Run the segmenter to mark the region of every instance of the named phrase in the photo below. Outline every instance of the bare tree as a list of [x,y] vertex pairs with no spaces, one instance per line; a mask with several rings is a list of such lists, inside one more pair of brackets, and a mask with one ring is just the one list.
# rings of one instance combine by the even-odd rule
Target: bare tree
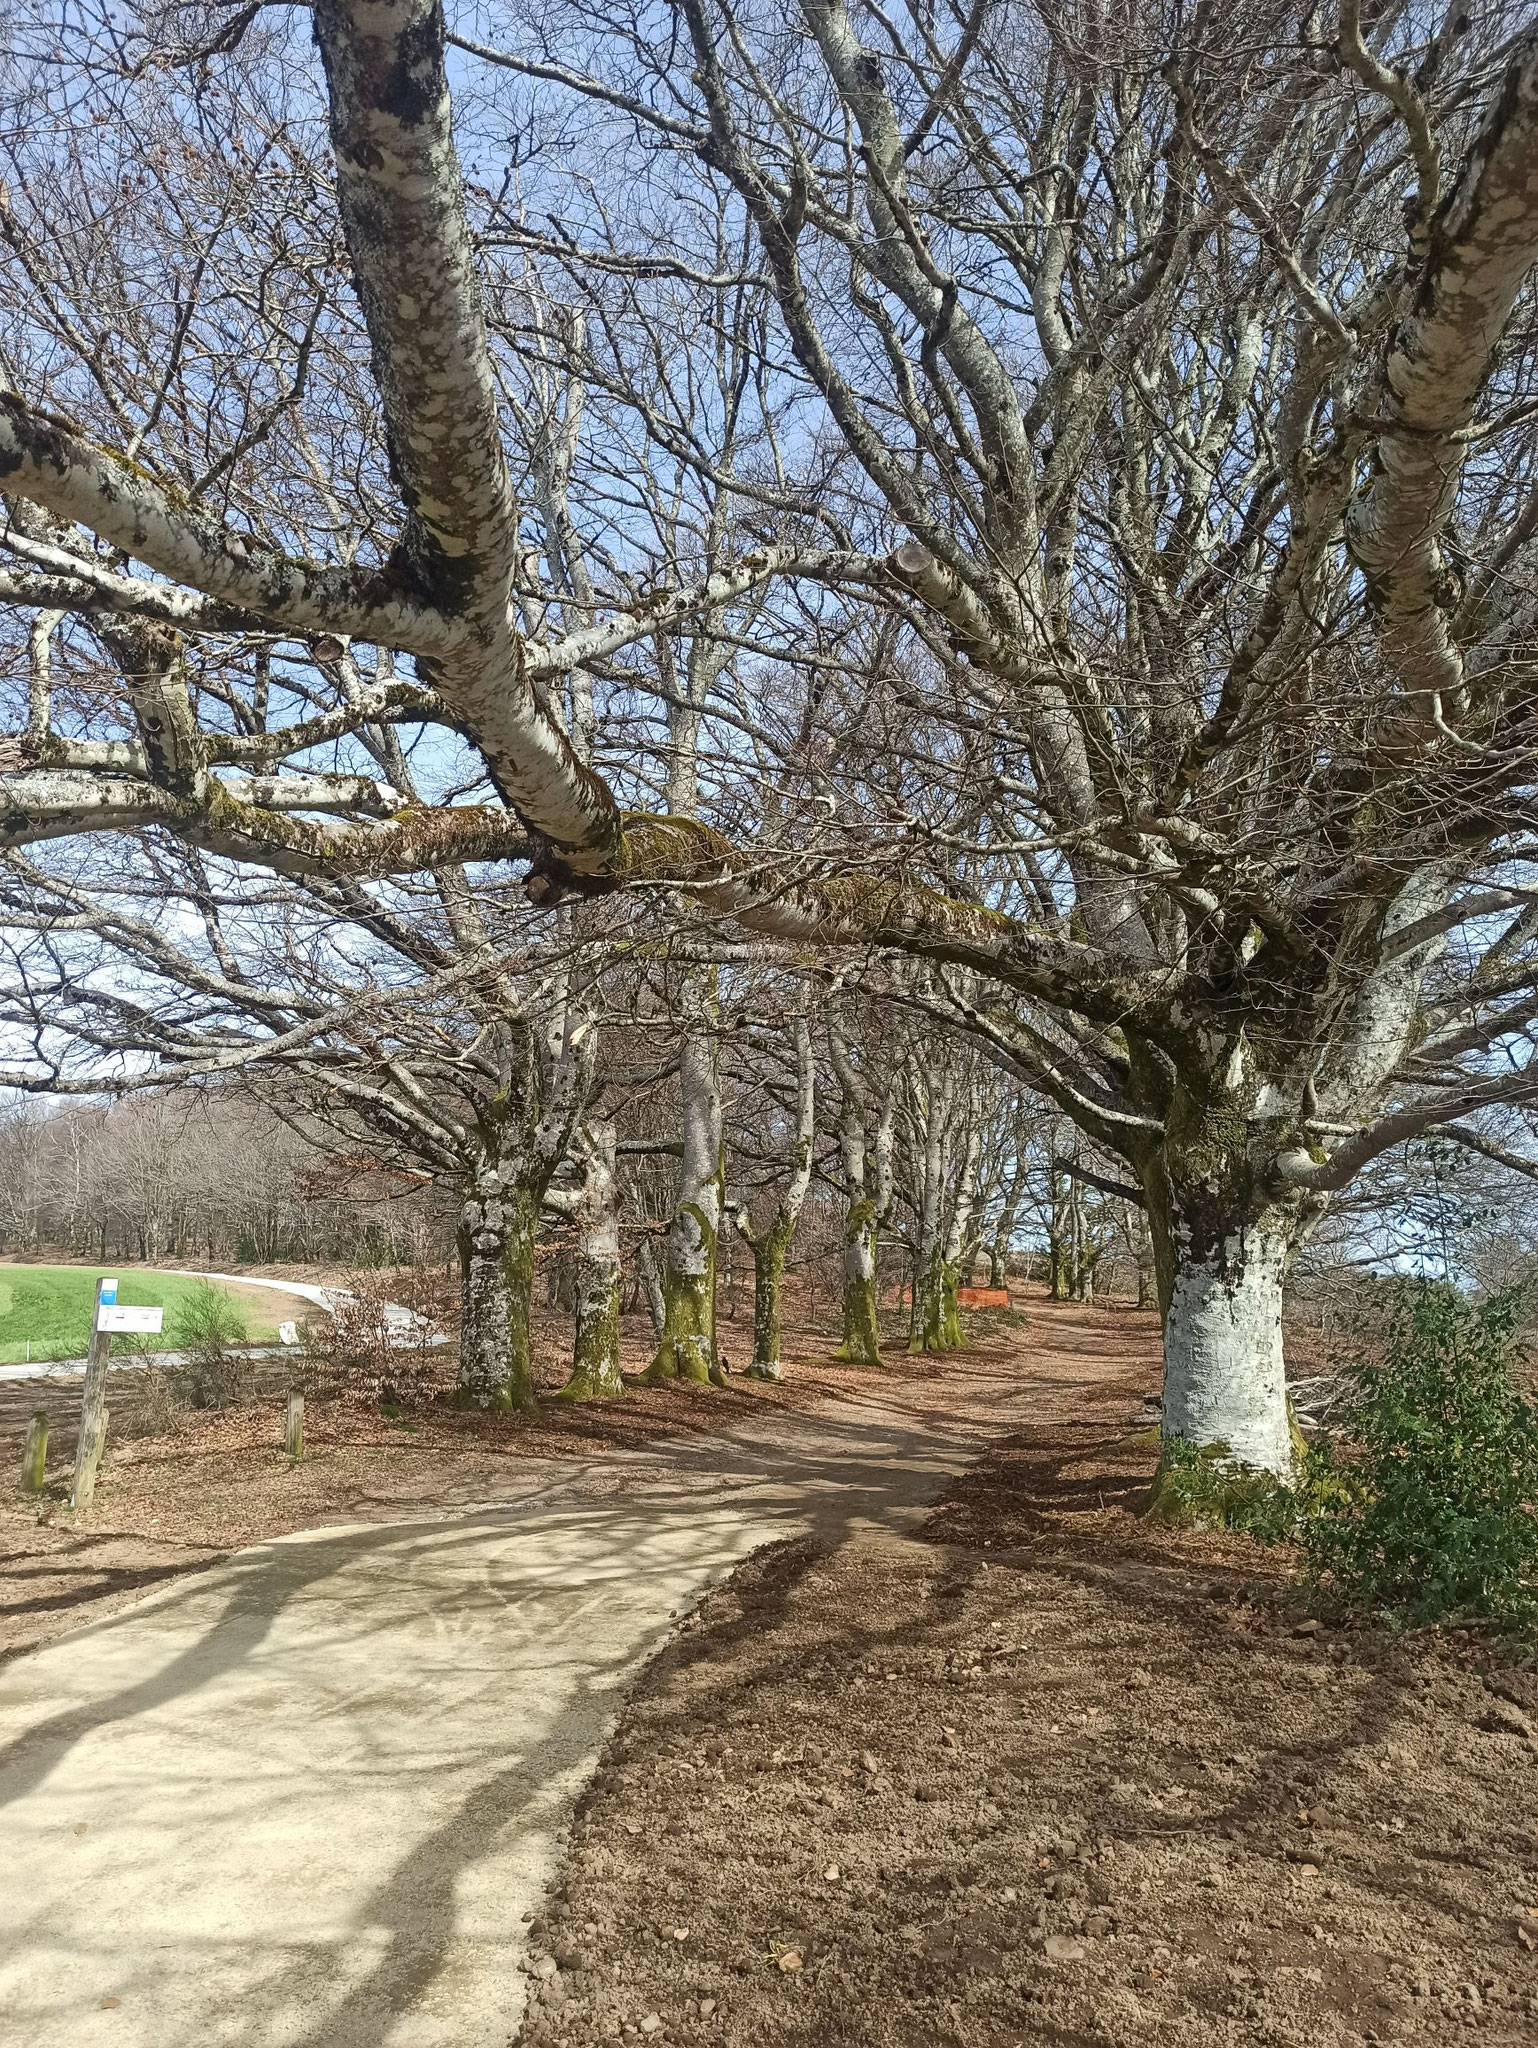
[[592,984],[602,953],[586,947],[576,968],[570,928],[531,951],[526,908],[515,899],[511,919],[452,867],[414,889],[222,877],[199,855],[174,848],[140,848],[111,879],[96,870],[75,881],[11,852],[0,866],[0,935],[11,969],[0,981],[0,1018],[29,1054],[3,1071],[7,1086],[64,1097],[151,1092],[143,1111],[114,1122],[109,1178],[120,1206],[137,1191],[141,1257],[157,1256],[166,1204],[178,1188],[170,1151],[200,1099],[172,1102],[169,1083],[264,1077],[263,1102],[307,1139],[404,1181],[447,1188],[457,1204],[462,1284],[460,1396],[474,1405],[525,1408],[534,1402],[529,1324],[540,1209],[589,1097],[598,1032]]
[[[907,955],[933,968],[932,1002],[1125,1166],[1147,1207],[1165,1320],[1167,1428],[1273,1470],[1291,1456],[1279,1341],[1282,1279],[1335,1192],[1404,1136],[1531,1095],[1525,1032],[1538,1012],[1530,892],[1534,532],[1531,272],[1538,241],[1538,44],[1520,12],[1297,16],[1266,0],[1232,9],[981,6],[962,16],[801,0],[791,37],[779,8],[676,0],[676,26],[559,3],[461,58],[507,95],[581,96],[592,113],[581,159],[529,172],[525,210],[593,227],[558,259],[587,288],[583,314],[510,341],[485,320],[510,245],[523,275],[555,239],[467,190],[455,151],[440,10],[324,0],[313,10],[321,77],[283,30],[188,11],[129,78],[67,36],[53,124],[18,124],[5,237],[18,285],[0,414],[6,593],[22,611],[3,829],[11,844],[153,824],[202,849],[324,879],[529,855],[532,902],[654,884],[816,954]],[[555,682],[618,661],[630,692],[670,692],[640,661],[688,620],[746,653],[718,671],[748,762],[794,678],[811,710],[802,747],[743,774],[754,795],[707,818],[627,811],[563,724]],[[658,321],[659,202],[673,312],[691,295],[711,336],[724,273],[760,279],[774,306],[745,367],[772,456],[727,481],[748,549],[646,555],[617,496],[628,435],[700,485],[717,463],[633,369],[679,331]],[[238,419],[210,404],[220,380],[151,318],[145,251],[192,235],[183,46],[229,134],[228,204],[268,251],[289,246],[245,138],[279,153],[310,242],[234,348]],[[608,440],[576,505],[610,505],[590,602],[529,555],[501,386],[529,351],[607,369]],[[417,802],[356,753],[359,728],[416,721],[467,743]],[[92,135],[91,96],[154,133],[157,203],[127,219]],[[83,322],[65,282],[94,249],[124,307]],[[58,148],[83,198],[61,245],[36,199]],[[211,222],[197,260],[235,289],[240,237]],[[313,137],[324,99],[335,211]],[[570,25],[589,73],[545,48]],[[357,311],[337,285],[344,244]]]

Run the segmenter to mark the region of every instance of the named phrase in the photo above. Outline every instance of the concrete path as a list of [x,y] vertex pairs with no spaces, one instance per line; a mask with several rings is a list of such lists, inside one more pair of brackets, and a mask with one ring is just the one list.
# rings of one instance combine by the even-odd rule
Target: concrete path
[[314,1531],[263,1544],[0,1670],[0,2045],[31,2048],[504,2048],[522,2012],[522,1928],[555,1867],[568,1814],[631,1680],[682,1610],[759,1543],[811,1526],[906,1525],[987,1440],[1021,1425],[1031,1389],[999,1367],[949,1371],[941,1422],[892,1397],[764,1418],[729,1436],[677,1440],[631,1456],[576,1466],[520,1465],[514,1496],[452,1517]]

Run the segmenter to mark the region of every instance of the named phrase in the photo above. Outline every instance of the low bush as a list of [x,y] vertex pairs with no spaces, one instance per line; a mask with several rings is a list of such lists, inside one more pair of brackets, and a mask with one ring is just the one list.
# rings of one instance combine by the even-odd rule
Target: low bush
[[1160,1463],[1148,1504],[1151,1516],[1175,1525],[1240,1530],[1265,1543],[1281,1542],[1292,1534],[1297,1514],[1290,1488],[1269,1474],[1234,1462],[1225,1444],[1196,1447],[1172,1437],[1161,1445]]
[[[455,1353],[440,1333],[451,1326],[456,1302],[437,1270],[423,1267],[394,1268],[387,1279],[357,1276],[348,1291],[334,1295],[332,1312],[315,1314],[302,1322],[302,1378],[305,1390],[319,1398],[340,1398],[382,1408],[388,1415],[428,1403],[452,1375]],[[392,1316],[391,1308],[405,1308],[408,1319]]]
[[1298,1520],[1307,1571],[1317,1586],[1344,1605],[1423,1623],[1455,1616],[1526,1625],[1538,1619],[1538,1411],[1513,1382],[1513,1369],[1523,1357],[1518,1321],[1524,1301],[1512,1293],[1473,1303],[1449,1285],[1418,1284],[1400,1289],[1390,1305],[1375,1358],[1351,1368],[1357,1391],[1345,1408],[1341,1430],[1317,1443],[1308,1460],[1321,1506]]
[[225,1292],[203,1281],[190,1289],[173,1310],[166,1324],[165,1344],[172,1357],[163,1370],[164,1384],[173,1405],[195,1409],[220,1409],[234,1405],[246,1397],[249,1362],[233,1348],[249,1342],[248,1322],[241,1306]]

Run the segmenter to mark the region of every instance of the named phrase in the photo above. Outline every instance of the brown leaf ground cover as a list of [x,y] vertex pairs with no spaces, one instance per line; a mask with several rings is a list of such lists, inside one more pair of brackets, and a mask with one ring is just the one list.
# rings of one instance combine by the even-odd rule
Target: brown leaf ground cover
[[828,1550],[809,1538],[759,1553],[695,1613],[629,1705],[582,1807],[563,1878],[534,1928],[536,1996],[521,2039],[530,2046],[623,2039],[841,2048],[967,2048],[969,2044],[1317,2043],[1538,2041],[1538,1684],[1459,1638],[1309,1627],[1286,1583],[1286,1558],[1236,1539],[1159,1531],[1137,1518],[1154,1448],[1130,1423],[1153,1376],[1151,1318],[1034,1303],[1023,1335],[1043,1387],[1040,1424],[984,1458],[935,1513],[920,1541],[858,1533]]

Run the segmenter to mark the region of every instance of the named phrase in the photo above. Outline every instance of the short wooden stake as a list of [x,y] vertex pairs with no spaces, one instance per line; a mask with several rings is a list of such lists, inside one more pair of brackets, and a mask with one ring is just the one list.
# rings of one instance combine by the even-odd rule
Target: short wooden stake
[[46,1411],[38,1410],[31,1417],[26,1438],[22,1468],[21,1487],[23,1492],[35,1494],[44,1489],[48,1434],[48,1417]]
[[99,1328],[103,1281],[98,1279],[85,1377],[80,1430],[77,1446],[71,1506],[82,1511],[91,1507],[99,1467],[105,1445],[107,1425],[106,1391],[111,1341],[110,1333]]
[[285,1423],[285,1451],[292,1460],[300,1460],[303,1455],[303,1434],[304,1400],[302,1392],[292,1389],[288,1394]]

